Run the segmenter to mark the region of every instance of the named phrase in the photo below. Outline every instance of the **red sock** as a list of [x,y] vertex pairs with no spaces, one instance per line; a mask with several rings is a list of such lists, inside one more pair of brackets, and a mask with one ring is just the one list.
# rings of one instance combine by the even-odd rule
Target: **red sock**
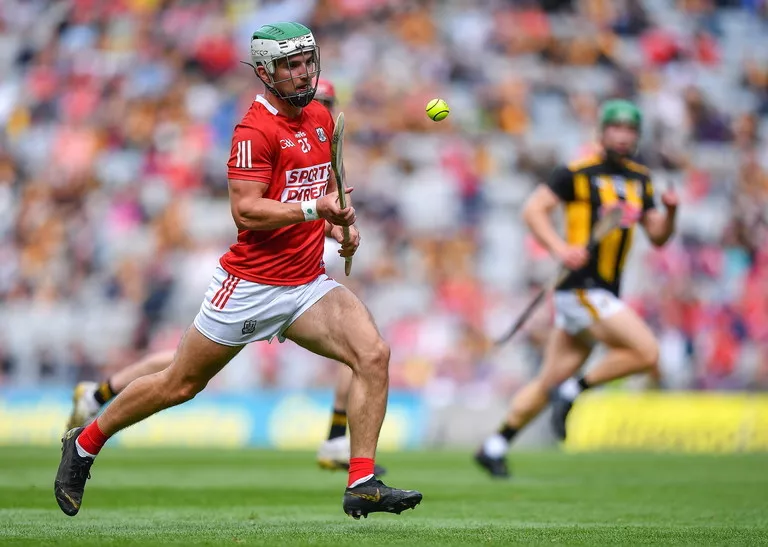
[[370,458],[350,458],[349,463],[349,473],[348,486],[349,486],[358,480],[369,475],[374,475],[374,459]]
[[90,454],[96,456],[107,441],[109,437],[104,434],[99,427],[96,419],[81,432],[77,439],[77,441],[84,450]]

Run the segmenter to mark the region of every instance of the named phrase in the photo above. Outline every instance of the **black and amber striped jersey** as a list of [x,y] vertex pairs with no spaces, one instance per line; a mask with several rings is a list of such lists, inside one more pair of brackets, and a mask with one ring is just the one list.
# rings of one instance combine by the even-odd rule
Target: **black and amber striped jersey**
[[587,246],[594,225],[605,208],[621,206],[624,212],[621,227],[608,234],[601,242],[584,269],[571,275],[559,288],[563,290],[597,288],[605,288],[618,296],[622,270],[631,245],[635,225],[649,209],[654,207],[652,184],[649,171],[645,166],[630,160],[623,160],[620,165],[606,162],[601,156],[597,155],[555,168],[548,182],[548,186],[564,203],[566,240],[569,244]]

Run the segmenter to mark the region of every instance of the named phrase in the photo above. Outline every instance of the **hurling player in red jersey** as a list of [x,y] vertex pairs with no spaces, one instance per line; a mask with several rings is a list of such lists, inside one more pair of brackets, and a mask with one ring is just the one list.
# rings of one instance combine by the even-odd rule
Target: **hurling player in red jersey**
[[228,169],[231,212],[239,231],[237,241],[222,258],[194,323],[186,332],[168,369],[132,381],[97,419],[84,428],[74,428],[65,434],[54,489],[58,506],[71,517],[79,511],[86,481],[95,457],[111,435],[162,410],[191,400],[248,342],[286,338],[313,352],[343,362],[354,371],[348,401],[351,448],[348,485],[343,498],[343,511],[356,518],[375,512],[397,513],[416,506],[423,498],[420,492],[390,488],[374,476],[374,457],[387,402],[389,347],[381,337],[369,312],[356,296],[326,275],[322,259],[325,234],[341,240],[342,226],[350,226],[351,240],[341,246],[340,255],[351,256],[360,244],[352,206],[340,209],[330,162],[330,141],[334,123],[328,110],[313,100],[320,70],[319,50],[310,29],[298,23],[277,23],[259,28],[253,35],[250,48],[254,71],[268,91],[258,96],[234,131]]
[[[175,351],[159,351],[150,354],[118,371],[100,383],[90,381],[78,383],[73,392],[73,406],[67,425],[67,430],[86,425],[95,419],[102,407],[124,389],[135,379],[164,370],[172,363]],[[350,446],[347,434],[347,402],[353,376],[351,367],[342,365],[339,369],[335,388],[333,409],[328,437],[321,445],[317,454],[317,461],[321,468],[332,470],[349,470]],[[319,78],[314,99],[327,108],[333,117],[336,101],[335,88],[331,82],[323,78]],[[382,476],[386,471],[382,466],[375,464],[375,475]],[[338,231],[334,233],[337,239],[343,235]]]

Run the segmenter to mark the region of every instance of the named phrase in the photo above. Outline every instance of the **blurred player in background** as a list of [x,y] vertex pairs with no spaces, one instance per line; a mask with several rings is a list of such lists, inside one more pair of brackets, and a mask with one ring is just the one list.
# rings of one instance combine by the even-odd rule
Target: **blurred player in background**
[[[566,418],[575,398],[586,389],[636,373],[656,371],[659,348],[654,335],[644,321],[619,298],[621,274],[636,223],[642,225],[652,243],[657,246],[664,245],[673,235],[678,198],[671,189],[661,197],[667,213],[662,213],[654,208],[653,191],[649,170],[631,159],[637,148],[642,120],[641,112],[632,102],[611,99],[602,106],[600,117],[600,152],[591,157],[555,169],[547,184],[540,185],[527,202],[523,214],[524,220],[538,241],[560,262],[574,272],[554,293],[555,325],[548,338],[541,370],[536,377],[523,387],[511,403],[507,417],[499,432],[487,438],[475,456],[476,461],[493,476],[505,477],[509,475],[506,458],[510,443],[521,429],[542,411],[551,396],[553,407],[553,426],[557,435],[564,439]],[[591,255],[586,248],[592,230],[602,211],[619,205],[623,210],[622,226],[608,235]],[[580,377],[572,377],[585,363],[597,341],[605,344],[608,350],[604,358],[590,371]],[[565,210],[565,240],[555,230],[550,215],[561,203]]]
[[[338,369],[330,427],[327,440],[320,446],[317,455],[317,461],[321,468],[332,470],[349,469],[350,447],[349,439],[346,434],[347,430],[347,404],[353,377],[353,372],[351,368],[343,366]],[[328,109],[334,119],[337,100],[335,89],[332,83],[327,79],[319,78],[315,95],[315,99]],[[379,476],[386,474],[386,469],[376,463],[375,474]]]
[[[356,518],[375,512],[399,513],[415,506],[423,499],[420,492],[390,488],[376,478],[374,457],[387,402],[389,351],[367,309],[354,294],[327,276],[322,260],[325,235],[342,242],[340,256],[353,256],[359,244],[353,207],[340,208],[330,161],[333,120],[328,110],[313,101],[320,69],[319,51],[310,29],[296,22],[261,26],[252,36],[251,51],[254,72],[268,91],[258,96],[234,131],[228,173],[231,212],[239,231],[238,240],[221,259],[197,317],[183,337],[169,368],[134,380],[112,402],[98,418],[85,427],[70,429],[62,440],[62,456],[55,480],[55,496],[61,510],[72,517],[79,511],[86,481],[96,455],[113,434],[162,410],[191,400],[248,342],[287,338],[312,352],[347,364],[354,370],[347,403],[351,438],[348,484],[343,497],[343,511]],[[341,227],[349,225],[351,236],[345,243]]]
[[123,368],[100,383],[87,381],[78,383],[74,389],[72,410],[67,423],[67,430],[87,425],[95,419],[102,407],[104,405],[122,391],[133,381],[144,376],[165,370],[172,363],[175,350],[169,350],[152,353],[138,361]]
[[[135,379],[164,370],[172,363],[175,351],[161,351],[153,353],[115,373],[101,383],[91,382],[81,382],[75,388],[73,396],[73,407],[67,425],[67,430],[87,425],[94,420],[103,406]],[[320,447],[317,454],[317,460],[320,468],[332,470],[349,470],[350,444],[347,435],[347,418],[346,409],[353,373],[350,367],[342,366],[339,370],[335,388],[333,408],[330,428],[327,439]],[[327,108],[335,119],[336,92],[333,84],[327,79],[319,78],[314,99]],[[376,463],[375,474],[380,477],[386,473],[386,469]]]
[[337,98],[334,85],[328,80],[324,78],[319,78],[317,86],[317,90],[314,99],[327,108],[335,120],[335,107],[337,103]]

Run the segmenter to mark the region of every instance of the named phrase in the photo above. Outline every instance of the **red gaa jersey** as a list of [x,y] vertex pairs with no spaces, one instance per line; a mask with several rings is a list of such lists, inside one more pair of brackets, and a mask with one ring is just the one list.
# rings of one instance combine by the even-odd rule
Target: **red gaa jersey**
[[[325,195],[331,172],[330,151],[333,121],[327,109],[314,100],[303,109],[300,116],[292,120],[282,115],[262,96],[258,96],[234,131],[228,169],[228,179],[260,182],[268,185],[263,197],[286,203],[295,203],[318,198]],[[237,241],[220,260],[222,267],[234,276],[257,283],[273,285],[300,285],[310,282],[325,271],[323,262],[324,236],[324,220],[317,220],[266,231],[240,230]]]

